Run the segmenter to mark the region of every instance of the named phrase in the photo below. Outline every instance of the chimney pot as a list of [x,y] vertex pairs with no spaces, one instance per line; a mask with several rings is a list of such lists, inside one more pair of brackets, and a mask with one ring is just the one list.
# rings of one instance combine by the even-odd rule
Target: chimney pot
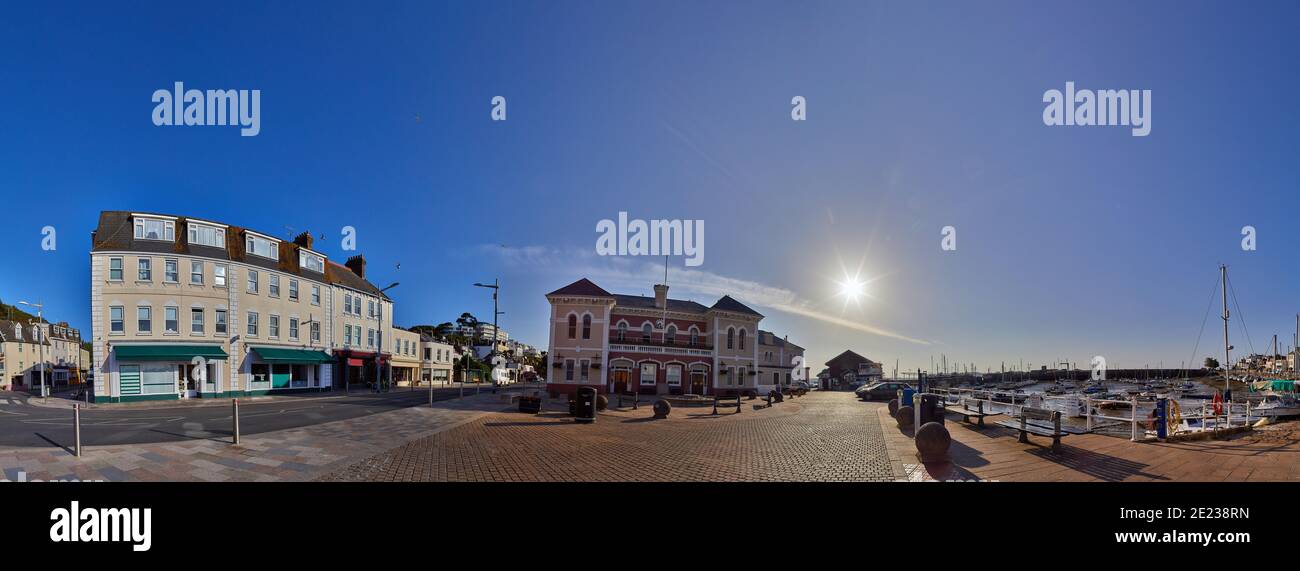
[[667,294],[669,286],[665,284],[654,284],[655,298],[655,307],[661,309],[666,308]]
[[314,239],[310,232],[303,232],[293,239],[294,244],[307,249],[312,249]]
[[349,257],[344,265],[358,276],[364,279],[365,277],[365,271],[366,261],[363,255],[360,254]]

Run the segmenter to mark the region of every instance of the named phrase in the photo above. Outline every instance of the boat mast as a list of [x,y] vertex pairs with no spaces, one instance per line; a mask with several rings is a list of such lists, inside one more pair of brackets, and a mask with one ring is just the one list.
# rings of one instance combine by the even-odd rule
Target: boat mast
[[1225,361],[1223,365],[1225,376],[1225,388],[1224,393],[1225,399],[1230,393],[1230,350],[1228,334],[1229,330],[1228,324],[1230,315],[1227,304],[1227,298],[1226,265],[1221,264],[1222,305],[1222,318],[1224,322],[1224,341]]

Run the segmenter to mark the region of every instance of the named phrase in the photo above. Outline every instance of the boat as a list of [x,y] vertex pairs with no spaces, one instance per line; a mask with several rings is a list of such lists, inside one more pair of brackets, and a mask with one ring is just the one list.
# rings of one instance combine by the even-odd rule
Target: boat
[[1266,394],[1260,403],[1251,407],[1251,417],[1272,418],[1300,415],[1300,401],[1294,394],[1278,393],[1271,392]]

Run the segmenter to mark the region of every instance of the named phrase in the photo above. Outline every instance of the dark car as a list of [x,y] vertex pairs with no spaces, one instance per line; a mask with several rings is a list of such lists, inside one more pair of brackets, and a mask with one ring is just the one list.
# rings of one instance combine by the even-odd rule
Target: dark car
[[870,384],[864,386],[856,389],[855,394],[861,399],[865,401],[874,400],[888,400],[896,397],[899,390],[911,386],[905,383],[899,382],[884,381]]

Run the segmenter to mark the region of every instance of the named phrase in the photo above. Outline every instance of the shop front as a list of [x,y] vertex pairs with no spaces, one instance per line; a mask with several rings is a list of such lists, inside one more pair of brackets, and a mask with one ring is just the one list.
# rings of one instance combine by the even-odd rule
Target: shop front
[[221,346],[208,344],[183,345],[179,344],[141,344],[137,345],[119,345],[111,351],[109,395],[96,395],[95,400],[107,398],[107,402],[123,402],[221,397],[228,396],[221,376],[229,357]]
[[260,346],[252,346],[248,366],[249,384],[243,396],[258,396],[270,394],[283,394],[301,392],[315,392],[329,389],[326,379],[325,369],[334,362],[334,358],[322,350],[285,348]]
[[387,381],[388,375],[389,355],[370,352],[344,349],[334,351],[335,358],[334,390],[345,390],[373,388],[376,380]]

